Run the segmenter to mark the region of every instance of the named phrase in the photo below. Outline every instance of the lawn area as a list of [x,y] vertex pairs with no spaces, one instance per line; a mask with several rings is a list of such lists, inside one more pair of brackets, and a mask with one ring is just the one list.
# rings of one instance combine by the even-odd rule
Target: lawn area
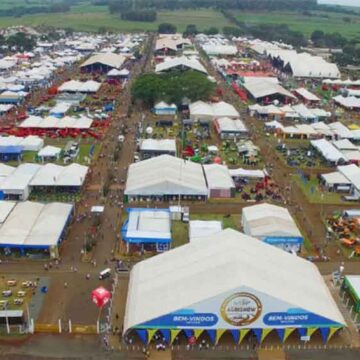
[[304,182],[300,175],[292,175],[295,182],[301,189],[303,193],[311,203],[335,204],[341,204],[347,203],[342,200],[342,195],[337,193],[331,192],[326,192],[321,190],[317,178],[313,177],[308,181]]
[[190,214],[190,219],[193,220],[198,220],[221,221],[223,225],[223,229],[230,228],[240,231],[240,214],[238,215],[234,215],[212,214]]
[[203,30],[211,26],[215,26],[221,29],[229,24],[226,18],[219,12],[213,10],[201,9],[195,11],[189,10],[163,11],[158,12],[157,22],[134,22],[121,20],[119,16],[111,15],[108,11],[107,6],[94,6],[83,4],[72,8],[71,12],[67,13],[47,14],[42,14],[20,17],[22,18],[6,17],[0,17],[0,27],[4,27],[20,25],[36,26],[45,25],[61,28],[70,27],[77,31],[97,31],[102,27],[114,31],[134,31],[156,31],[160,23],[167,22],[177,26],[177,31],[183,32],[188,24],[196,24],[199,30]]
[[189,224],[181,221],[173,221],[171,222],[172,234],[172,248],[174,248],[185,244],[189,242]]
[[[360,17],[333,13],[327,13],[325,18],[322,13],[315,14],[312,16],[304,16],[303,14],[292,12],[243,12],[237,11],[235,15],[237,19],[246,23],[247,24],[278,24],[276,25],[284,24],[288,25],[291,30],[300,31],[309,37],[314,30],[321,30],[327,33],[331,33],[338,32],[344,36],[349,38],[357,36],[360,36]],[[353,20],[351,23],[347,23],[342,19],[345,17],[349,17]]]
[[[213,220],[221,221],[224,229],[231,228],[240,231],[240,215],[230,215],[230,216],[219,214],[190,214],[190,220],[202,220],[215,221]],[[173,240],[172,247],[174,248],[185,244],[189,242],[189,224],[181,221],[172,221],[171,225],[172,227],[172,236]]]

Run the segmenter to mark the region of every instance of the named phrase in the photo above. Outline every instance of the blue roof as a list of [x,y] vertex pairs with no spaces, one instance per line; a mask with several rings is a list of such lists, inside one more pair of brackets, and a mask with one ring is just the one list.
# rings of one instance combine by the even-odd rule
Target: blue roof
[[[130,237],[128,234],[129,218],[123,224],[121,230],[121,234],[124,241],[128,243],[138,244],[145,243],[171,243],[172,239],[171,240],[171,235],[168,237],[157,237],[155,232],[153,235],[155,236],[144,237],[144,232],[140,231],[137,235],[136,232],[131,232],[132,234]],[[129,214],[132,212],[166,212],[170,213],[170,210],[167,208],[127,208],[126,210]]]
[[0,146],[0,153],[5,154],[21,154],[23,150],[23,147],[21,146]]

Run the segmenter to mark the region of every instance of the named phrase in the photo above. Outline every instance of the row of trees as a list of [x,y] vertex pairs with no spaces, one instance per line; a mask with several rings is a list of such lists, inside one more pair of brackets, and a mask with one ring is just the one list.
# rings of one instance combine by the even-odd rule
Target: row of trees
[[[307,10],[316,9],[318,6],[316,0],[303,0],[301,1],[295,0],[218,0],[136,0],[136,7],[139,9],[149,8],[156,9],[166,9],[170,10],[181,9],[209,8],[222,9],[258,10]],[[131,8],[134,3],[132,0],[108,0],[110,11],[114,11],[115,7],[118,11]],[[99,1],[103,4],[105,0],[94,0]]]
[[319,47],[340,48],[344,47],[347,43],[347,39],[340,34],[338,33],[324,33],[323,31],[319,30],[315,30],[311,35],[311,39],[314,45],[314,46]]
[[202,100],[206,100],[214,93],[215,87],[214,83],[210,82],[206,75],[193,71],[188,71],[184,72],[180,72],[164,74],[161,75],[152,73],[144,74],[137,78],[132,85],[131,92],[134,99],[139,101],[150,108],[158,101],[165,101],[170,103],[181,104],[184,98],[187,98],[192,101]]
[[148,10],[144,9],[146,10],[132,10],[122,11],[121,14],[121,19],[131,21],[135,21],[152,22],[156,21],[157,17],[157,12],[154,10]]
[[[165,34],[173,34],[177,32],[177,27],[174,25],[170,23],[161,23],[158,27],[158,33]],[[222,34],[229,36],[239,36],[243,35],[243,33],[240,28],[229,26],[225,26],[222,30]],[[196,25],[194,24],[188,24],[183,34],[185,37],[189,36],[193,36],[199,33],[199,32]],[[219,33],[221,31],[216,27],[212,26],[207,29],[205,29],[201,32],[209,35],[215,35]]]
[[51,13],[66,12],[70,11],[72,3],[70,0],[64,0],[62,1],[53,3],[49,3],[49,5],[39,6],[16,6],[12,8],[4,9],[0,9],[0,17],[9,17],[7,16],[20,17],[25,15],[29,15],[43,13]]

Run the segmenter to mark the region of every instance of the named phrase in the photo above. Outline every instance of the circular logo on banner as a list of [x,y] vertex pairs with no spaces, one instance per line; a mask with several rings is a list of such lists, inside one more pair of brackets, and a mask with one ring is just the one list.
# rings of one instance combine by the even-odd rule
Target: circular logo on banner
[[242,293],[237,293],[227,298],[223,303],[221,307],[221,315],[224,320],[230,324],[236,326],[242,326],[250,324],[256,320],[260,315],[262,311],[262,305],[259,299],[255,295],[244,292],[240,292]]

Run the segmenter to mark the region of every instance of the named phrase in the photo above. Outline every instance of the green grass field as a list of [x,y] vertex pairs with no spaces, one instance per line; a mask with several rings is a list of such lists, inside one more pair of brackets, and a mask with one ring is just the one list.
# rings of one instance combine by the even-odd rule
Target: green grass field
[[67,13],[49,14],[42,14],[20,17],[22,18],[4,17],[0,17],[0,27],[5,27],[19,25],[33,26],[46,25],[61,28],[70,27],[77,31],[91,31],[95,32],[104,27],[109,30],[116,31],[156,31],[160,23],[168,22],[177,26],[177,31],[183,32],[188,24],[196,24],[199,30],[203,30],[212,26],[217,26],[220,30],[225,26],[229,25],[227,19],[220,13],[213,10],[196,10],[196,12],[190,10],[162,11],[158,12],[157,22],[134,22],[121,20],[119,16],[111,15],[108,11],[107,6],[94,6],[83,4],[72,8],[71,12]]
[[[279,12],[236,12],[236,18],[241,21],[247,24],[259,24],[263,23],[274,24],[284,24],[288,25],[290,29],[304,33],[306,36],[310,36],[314,30],[321,30],[327,33],[331,33],[338,32],[347,37],[360,37],[360,16],[350,16],[342,14],[331,13],[327,13],[328,18],[321,16],[325,14],[319,13],[313,16],[306,16],[297,13]],[[352,21],[351,23],[347,23],[342,19],[345,17],[350,17]]]

